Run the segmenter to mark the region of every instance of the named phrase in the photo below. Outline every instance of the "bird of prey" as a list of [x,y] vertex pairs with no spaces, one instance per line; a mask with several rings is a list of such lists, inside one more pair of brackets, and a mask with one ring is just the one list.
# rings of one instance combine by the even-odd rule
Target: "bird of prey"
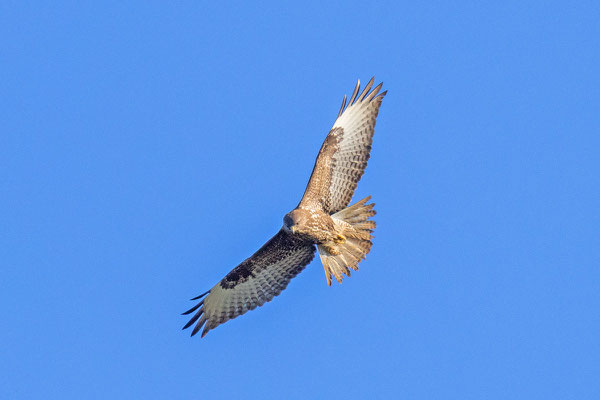
[[216,327],[270,301],[284,290],[292,278],[299,274],[313,259],[317,250],[324,268],[327,284],[331,286],[332,276],[341,284],[344,275],[350,276],[350,269],[358,270],[358,264],[372,248],[372,233],[377,224],[369,218],[375,215],[374,204],[368,204],[369,196],[348,207],[369,160],[376,119],[382,100],[388,91],[380,92],[382,83],[373,88],[373,77],[360,93],[360,81],[358,81],[348,102],[345,95],[336,120],[320,149],[310,178],[302,198],[297,207],[284,216],[282,229],[255,253],[236,267],[210,290],[192,299],[200,302],[182,315],[195,313],[183,330],[195,324],[192,336],[203,328],[201,338]]

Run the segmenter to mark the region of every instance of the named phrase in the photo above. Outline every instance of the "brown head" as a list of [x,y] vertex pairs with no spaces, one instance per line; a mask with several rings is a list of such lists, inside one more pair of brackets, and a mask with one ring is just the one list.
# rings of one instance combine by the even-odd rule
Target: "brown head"
[[294,209],[285,215],[283,219],[283,228],[288,232],[295,234],[301,234],[305,232],[309,223],[310,218],[310,214],[308,211],[300,209]]

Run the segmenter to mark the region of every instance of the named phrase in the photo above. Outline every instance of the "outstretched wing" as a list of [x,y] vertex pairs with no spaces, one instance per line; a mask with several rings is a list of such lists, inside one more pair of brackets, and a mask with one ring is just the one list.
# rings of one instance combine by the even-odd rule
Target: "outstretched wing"
[[359,96],[360,80],[357,84],[347,106],[345,96],[337,119],[325,140],[317,157],[314,168],[299,207],[312,209],[318,208],[332,214],[343,209],[350,203],[355,189],[364,172],[369,158],[376,119],[383,98],[388,91],[380,93],[382,82],[371,91],[375,79],[372,78]]
[[204,326],[201,337],[204,337],[210,330],[227,321],[243,314],[271,300],[285,289],[292,278],[299,274],[314,258],[315,248],[312,243],[303,241],[281,230],[249,258],[244,261],[230,272],[216,285],[209,291],[193,299],[197,300],[207,296],[195,306],[182,314],[186,315],[197,311],[183,329],[187,328],[196,323],[192,333],[192,337]]

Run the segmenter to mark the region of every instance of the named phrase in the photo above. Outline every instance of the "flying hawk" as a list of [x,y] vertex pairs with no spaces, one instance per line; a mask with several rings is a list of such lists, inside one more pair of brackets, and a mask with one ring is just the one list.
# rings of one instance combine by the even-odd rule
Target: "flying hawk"
[[282,229],[255,253],[232,270],[213,288],[192,300],[203,300],[182,315],[195,313],[183,330],[197,323],[191,333],[192,337],[202,329],[202,337],[219,325],[270,301],[284,290],[292,278],[299,274],[313,259],[317,249],[324,267],[327,284],[331,286],[332,276],[341,284],[344,275],[350,276],[350,269],[358,270],[358,264],[372,248],[371,235],[377,224],[369,218],[375,215],[374,204],[367,204],[370,196],[348,207],[358,183],[364,172],[369,158],[377,115],[386,91],[380,93],[382,82],[371,91],[374,82],[373,77],[360,94],[360,80],[356,85],[347,104],[345,95],[336,120],[321,148],[304,194],[298,206],[284,216]]

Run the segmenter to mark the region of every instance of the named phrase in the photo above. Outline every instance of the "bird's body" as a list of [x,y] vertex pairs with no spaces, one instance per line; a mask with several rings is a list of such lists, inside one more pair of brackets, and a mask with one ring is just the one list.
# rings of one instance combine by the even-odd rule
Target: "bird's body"
[[269,301],[284,289],[292,278],[302,271],[312,260],[317,249],[323,264],[328,285],[332,283],[332,275],[341,284],[344,274],[350,277],[350,269],[358,270],[358,264],[371,249],[372,232],[375,228],[375,222],[369,219],[374,215],[373,204],[366,204],[370,196],[348,207],[358,182],[363,174],[369,158],[376,119],[381,102],[386,92],[379,93],[382,83],[371,91],[373,78],[358,96],[360,83],[357,84],[347,106],[345,96],[337,119],[321,147],[305,192],[298,206],[284,216],[282,229],[254,254],[235,268],[209,291],[192,300],[202,300],[185,314],[196,312],[184,329],[196,323],[191,335],[196,333],[203,327],[202,336],[215,327]]
[[330,215],[319,210],[309,210],[301,208],[296,208],[288,213],[284,218],[284,222],[283,229],[288,233],[293,234],[307,241],[317,244],[331,240],[334,234],[335,226],[334,220]]

